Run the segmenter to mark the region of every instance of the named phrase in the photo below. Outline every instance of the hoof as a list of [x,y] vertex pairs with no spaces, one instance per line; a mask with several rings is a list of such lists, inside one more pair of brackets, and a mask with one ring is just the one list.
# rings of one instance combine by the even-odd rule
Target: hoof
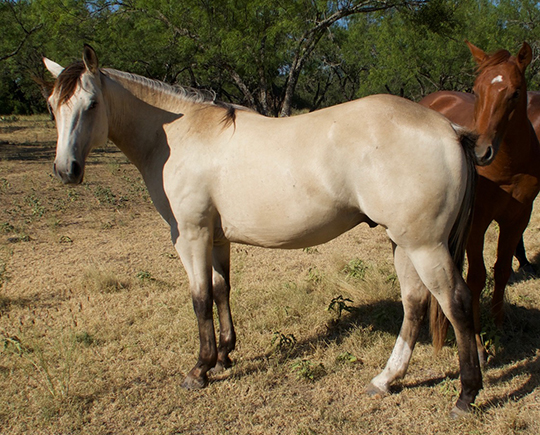
[[370,383],[366,388],[366,394],[371,397],[377,399],[381,399],[386,396],[388,392],[383,390],[376,386],[372,383]]
[[206,387],[208,383],[207,377],[205,376],[201,378],[195,378],[188,375],[184,381],[182,385],[182,387],[188,390],[198,390],[202,389]]

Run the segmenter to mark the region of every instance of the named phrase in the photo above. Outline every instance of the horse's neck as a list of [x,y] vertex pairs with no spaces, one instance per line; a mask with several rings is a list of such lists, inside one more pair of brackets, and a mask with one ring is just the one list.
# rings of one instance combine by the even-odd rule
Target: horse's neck
[[164,130],[164,126],[183,116],[149,104],[136,97],[128,90],[112,79],[105,77],[103,89],[108,106],[109,120],[109,139],[127,156],[129,160],[137,166],[141,173],[145,176],[151,160],[167,153],[167,140]]
[[510,183],[515,174],[530,170],[539,166],[539,157],[540,159],[538,140],[526,112],[527,107],[525,102],[517,107],[509,121],[506,131],[495,161],[478,172],[492,172],[497,173],[500,179],[506,179]]
[[512,152],[522,157],[526,157],[530,148],[537,145],[536,135],[534,131],[527,115],[527,101],[525,97],[524,101],[520,101],[513,114],[509,120],[508,125],[502,146],[509,148],[507,152]]

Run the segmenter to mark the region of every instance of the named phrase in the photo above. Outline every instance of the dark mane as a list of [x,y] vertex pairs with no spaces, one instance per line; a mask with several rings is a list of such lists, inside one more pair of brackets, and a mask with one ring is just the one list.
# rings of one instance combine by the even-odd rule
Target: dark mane
[[510,52],[506,50],[501,49],[486,57],[484,61],[478,65],[478,71],[481,71],[489,67],[495,66],[505,62],[509,60],[511,56]]
[[114,80],[125,81],[140,86],[152,89],[181,99],[190,102],[207,104],[210,107],[217,107],[224,110],[225,114],[221,122],[227,127],[236,123],[236,110],[251,110],[237,105],[216,100],[214,92],[175,85],[170,85],[161,81],[134,74],[107,68],[102,70],[102,73],[110,77]]
[[[225,110],[225,114],[222,121],[225,127],[236,124],[236,109],[250,110],[240,106],[215,100],[215,94],[195,89],[178,86],[173,86],[157,80],[153,80],[145,77],[112,69],[104,69],[100,72],[113,78],[120,78],[128,81],[173,95],[185,100],[198,103],[203,103],[215,106]],[[86,71],[86,67],[81,60],[72,64],[65,68],[59,76],[56,81],[54,90],[58,92],[59,96],[59,105],[66,103],[73,95],[82,75]]]
[[59,105],[66,103],[73,95],[82,75],[86,69],[85,64],[81,61],[72,64],[65,68],[58,77],[55,85],[55,89],[59,95]]
[[222,108],[226,110],[226,112],[221,121],[226,129],[228,127],[233,124],[235,127],[236,117],[236,106],[235,106],[231,104],[218,101],[214,101],[213,103],[217,106]]

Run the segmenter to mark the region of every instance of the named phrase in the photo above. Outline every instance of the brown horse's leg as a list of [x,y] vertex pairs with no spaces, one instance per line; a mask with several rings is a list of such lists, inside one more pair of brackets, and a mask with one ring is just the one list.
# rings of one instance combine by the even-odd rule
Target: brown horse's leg
[[197,318],[199,332],[200,348],[198,362],[188,374],[183,384],[185,389],[198,389],[203,388],[208,384],[207,372],[216,365],[217,357],[217,351],[213,319],[212,277],[211,242],[211,236],[206,228],[192,228],[181,234],[175,245],[189,278],[194,310]]
[[499,224],[500,230],[497,251],[497,259],[494,268],[494,289],[492,301],[492,313],[497,327],[501,327],[504,319],[504,296],[505,288],[511,275],[512,269],[512,263],[513,255],[515,251],[523,232],[528,224],[528,216],[525,221],[520,223],[513,222],[511,223]]
[[217,362],[213,370],[216,374],[217,373],[232,366],[232,362],[228,354],[235,349],[236,337],[231,313],[229,300],[230,292],[230,242],[222,245],[214,246],[213,251],[213,297],[217,307],[220,327],[220,333]]
[[514,255],[519,263],[519,270],[524,272],[528,276],[532,277],[536,276],[536,272],[533,266],[529,261],[527,257],[525,248],[524,244],[523,235],[519,241]]
[[484,289],[486,278],[486,270],[483,255],[485,228],[483,231],[472,227],[467,246],[467,257],[468,263],[467,284],[471,292],[472,300],[472,306],[474,318],[475,339],[480,362],[481,365],[485,365],[487,358],[487,354],[481,339],[481,323],[480,302],[482,290]]
[[429,292],[420,279],[414,267],[402,249],[394,247],[394,261],[401,288],[404,317],[402,326],[394,348],[384,370],[371,381],[366,391],[371,396],[383,395],[387,393],[392,382],[405,376],[412,353],[415,346],[422,322],[426,312],[429,299]]

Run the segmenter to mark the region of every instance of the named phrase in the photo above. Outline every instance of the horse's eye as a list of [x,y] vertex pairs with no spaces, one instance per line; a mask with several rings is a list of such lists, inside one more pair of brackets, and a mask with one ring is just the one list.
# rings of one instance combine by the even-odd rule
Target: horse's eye
[[511,99],[514,100],[518,99],[520,95],[520,91],[518,90],[517,90],[512,94]]
[[97,101],[92,101],[88,109],[88,110],[92,110],[96,108],[97,106]]

